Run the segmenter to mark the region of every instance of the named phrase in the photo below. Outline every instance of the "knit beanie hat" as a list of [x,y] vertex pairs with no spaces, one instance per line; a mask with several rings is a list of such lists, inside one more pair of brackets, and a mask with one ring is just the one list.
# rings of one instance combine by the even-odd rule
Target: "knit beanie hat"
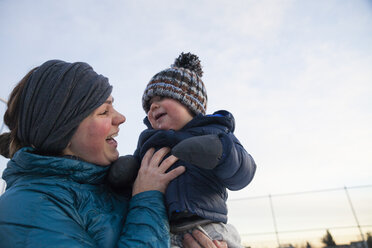
[[70,63],[59,60],[51,60],[44,63],[31,74],[22,93],[20,101],[19,126],[17,135],[20,141],[25,145],[33,146],[38,151],[51,154],[60,152],[65,148],[72,137],[81,121],[107,100],[111,93],[112,87],[109,83],[107,78],[96,73],[91,66],[83,62]]
[[205,114],[207,105],[207,91],[201,78],[203,74],[199,58],[195,55],[190,53],[181,53],[181,54],[170,67],[156,74],[147,85],[142,98],[142,106],[146,113],[150,110],[150,101],[154,96],[166,97],[174,99],[185,105],[193,114]]

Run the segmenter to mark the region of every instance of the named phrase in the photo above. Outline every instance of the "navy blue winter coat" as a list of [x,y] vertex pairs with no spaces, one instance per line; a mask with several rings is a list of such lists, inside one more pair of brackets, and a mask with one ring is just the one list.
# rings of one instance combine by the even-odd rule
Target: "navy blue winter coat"
[[0,197],[0,248],[63,247],[85,248],[156,247],[161,248],[170,246],[169,227],[164,201],[164,195],[158,191],[149,191],[138,194],[133,197],[115,194],[103,183],[108,168],[77,160],[58,157],[41,156],[32,153],[33,148],[21,148],[8,163],[3,175],[7,183],[7,189]]
[[179,131],[169,130],[154,130],[146,117],[144,121],[148,128],[141,133],[137,148],[133,155],[141,159],[149,148],[173,147],[178,143],[183,140],[191,137],[210,134],[215,134],[219,136],[223,146],[223,154],[220,163],[212,170],[202,169],[184,161],[180,160],[171,167],[171,169],[181,165],[186,166],[186,172],[175,179],[169,184],[166,193],[166,201],[168,209],[168,214],[170,218],[173,212],[188,212],[199,216],[203,218],[219,222],[227,223],[227,210],[226,201],[228,196],[226,188],[233,190],[240,190],[250,183],[255,173],[256,165],[252,157],[243,147],[233,133],[235,128],[235,121],[233,115],[227,111],[222,110],[216,112],[212,115],[197,115]]

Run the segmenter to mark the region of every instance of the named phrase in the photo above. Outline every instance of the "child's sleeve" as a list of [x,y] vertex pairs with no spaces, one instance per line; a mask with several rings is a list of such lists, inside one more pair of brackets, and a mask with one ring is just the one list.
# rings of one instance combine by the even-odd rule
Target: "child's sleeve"
[[253,178],[256,170],[256,165],[254,160],[251,155],[247,152],[234,135],[235,134],[231,133],[223,133],[219,135],[223,148],[223,152],[221,160],[218,166],[214,170],[216,175],[225,185],[228,189],[233,190],[239,190],[243,188],[249,184]]

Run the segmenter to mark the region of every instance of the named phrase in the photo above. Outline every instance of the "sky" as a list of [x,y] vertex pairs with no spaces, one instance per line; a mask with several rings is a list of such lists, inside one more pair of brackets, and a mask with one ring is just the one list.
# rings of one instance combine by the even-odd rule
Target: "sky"
[[[70,62],[83,61],[88,63],[99,73],[109,78],[113,88],[114,106],[128,119],[122,126],[118,139],[120,155],[132,154],[135,148],[138,136],[145,127],[142,121],[146,115],[141,106],[141,98],[146,84],[154,74],[169,67],[181,52],[191,52],[199,56],[204,72],[203,78],[208,94],[208,113],[223,109],[230,111],[236,119],[235,134],[257,163],[257,171],[252,183],[242,190],[229,193],[229,199],[234,200],[294,192],[371,185],[372,167],[372,1],[362,0],[316,0],[312,1],[292,0],[203,0],[199,1],[141,0],[136,1],[100,0],[0,0],[0,97],[6,100],[15,84],[31,69],[50,59],[60,59]],[[231,201],[230,216],[240,216],[238,205],[256,205],[248,201]],[[361,201],[361,210],[372,206],[372,200],[370,196]],[[0,172],[4,170],[7,160],[0,157]],[[4,113],[6,104],[0,103],[0,114]],[[238,225],[244,233],[247,224],[243,223]],[[372,225],[372,215],[367,215],[368,224]],[[316,196],[308,195],[307,201]],[[235,222],[239,222],[239,217],[234,217]]]

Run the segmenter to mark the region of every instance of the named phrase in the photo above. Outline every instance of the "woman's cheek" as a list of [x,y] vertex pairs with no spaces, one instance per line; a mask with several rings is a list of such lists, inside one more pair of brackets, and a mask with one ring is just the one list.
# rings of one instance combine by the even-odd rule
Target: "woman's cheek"
[[106,142],[106,138],[110,135],[111,126],[111,122],[109,121],[106,121],[102,122],[98,122],[94,123],[88,127],[87,127],[90,138],[91,146],[92,149],[96,151],[102,151],[102,147],[105,143]]
[[91,131],[97,135],[100,136],[104,137],[106,139],[110,134],[111,126],[111,122],[109,121],[104,121],[106,122],[98,123],[95,126]]

